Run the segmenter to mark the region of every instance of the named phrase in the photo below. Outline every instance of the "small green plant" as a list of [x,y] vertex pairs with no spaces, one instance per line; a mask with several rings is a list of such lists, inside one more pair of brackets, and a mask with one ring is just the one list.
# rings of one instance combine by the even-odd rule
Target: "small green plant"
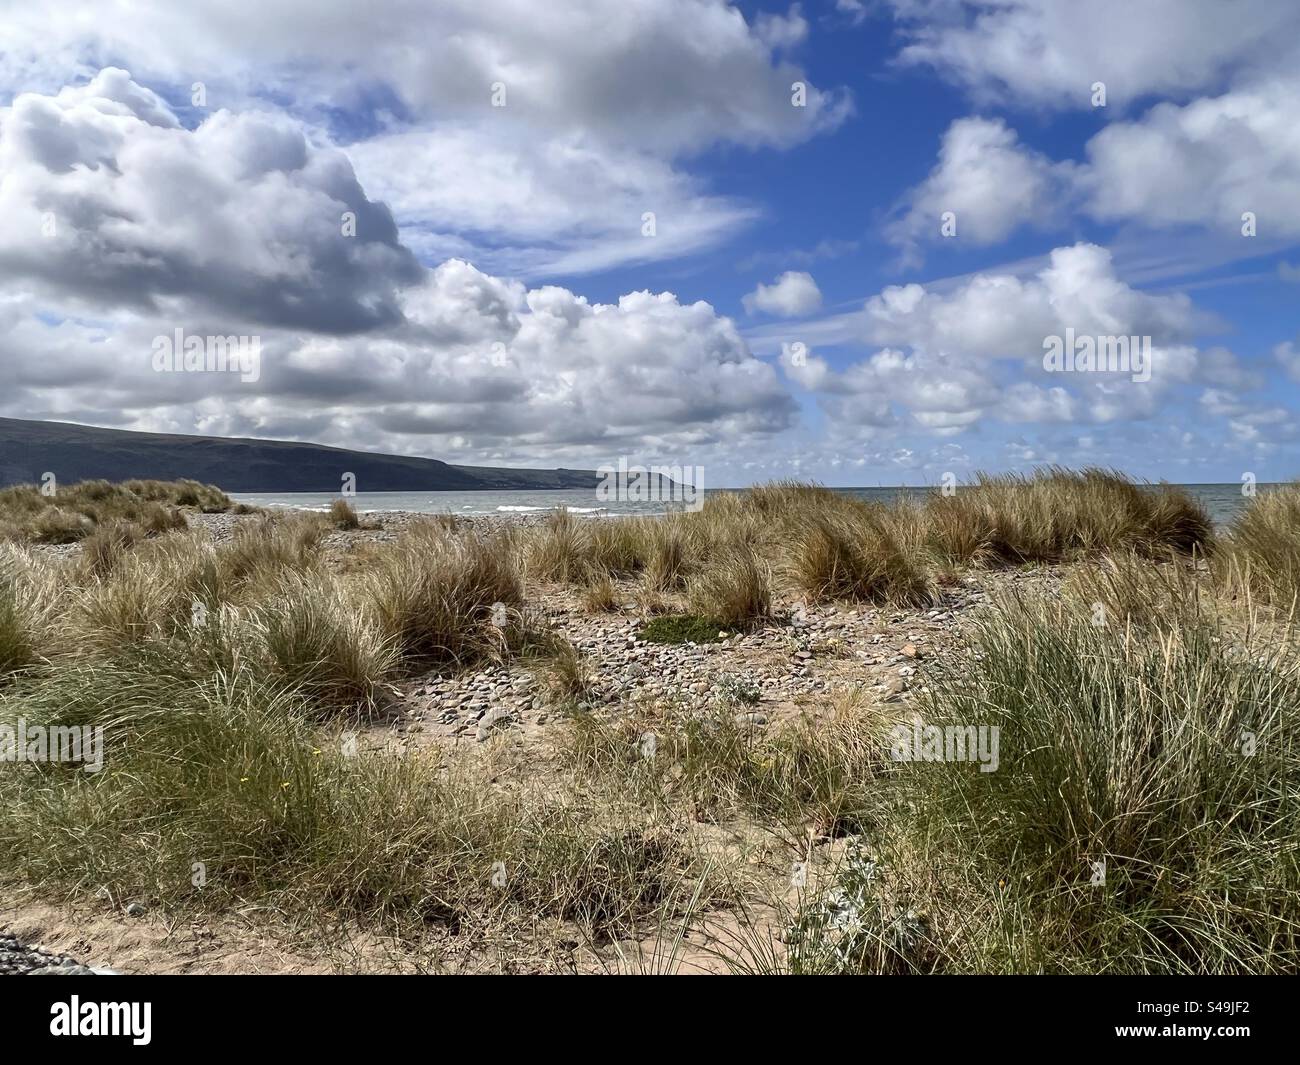
[[650,619],[639,629],[639,637],[649,642],[665,644],[702,643],[719,642],[726,627],[723,623],[713,618],[682,614],[667,614]]
[[848,847],[831,885],[823,894],[801,906],[786,936],[788,969],[793,975],[878,974],[927,972],[933,968],[929,920],[906,906],[889,898],[882,882],[880,863],[856,842]]
[[715,693],[720,701],[726,705],[734,707],[747,707],[757,705],[762,697],[758,687],[741,677],[734,675],[723,675],[716,680],[714,686]]

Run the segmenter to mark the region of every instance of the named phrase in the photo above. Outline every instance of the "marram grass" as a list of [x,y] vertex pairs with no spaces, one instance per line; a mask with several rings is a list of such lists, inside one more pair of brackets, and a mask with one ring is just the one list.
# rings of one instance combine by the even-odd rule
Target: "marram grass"
[[[1261,496],[1217,538],[1198,507],[1175,489],[1138,487],[1103,471],[1045,471],[1030,479],[990,478],[916,505],[876,507],[810,485],[782,484],[710,498],[702,511],[661,520],[579,522],[569,517],[507,535],[430,521],[340,572],[330,566],[321,518],[257,517],[223,545],[147,516],[223,505],[199,486],[89,486],[51,505],[32,489],[7,492],[0,518],[19,540],[88,524],[79,553],[66,560],[0,544],[0,720],[105,725],[108,751],[99,775],[66,766],[8,765],[0,775],[0,878],[62,897],[144,898],[169,911],[225,912],[251,905],[300,920],[346,919],[386,927],[477,927],[550,917],[623,932],[736,898],[716,887],[700,831],[746,826],[805,856],[811,839],[850,841],[830,882],[799,888],[780,949],[768,953],[733,943],[736,966],[806,972],[1289,972],[1300,968],[1300,746],[1300,683],[1287,619],[1296,602],[1300,530],[1295,488]],[[999,598],[980,614],[966,652],[956,645],[918,676],[916,704],[884,704],[860,694],[805,720],[762,727],[719,686],[710,705],[692,712],[665,705],[608,720],[578,709],[565,726],[555,775],[502,787],[487,767],[446,763],[437,753],[357,749],[361,715],[382,712],[390,685],[412,671],[453,671],[490,657],[541,656],[556,699],[575,707],[589,691],[590,662],[530,630],[530,594],[541,582],[573,583],[593,611],[655,596],[692,611],[649,621],[672,638],[777,624],[790,597],[922,605],[937,594],[937,575],[1026,563],[1069,563],[1059,598]],[[913,708],[928,722],[997,726],[1000,766],[892,761],[888,729]]]

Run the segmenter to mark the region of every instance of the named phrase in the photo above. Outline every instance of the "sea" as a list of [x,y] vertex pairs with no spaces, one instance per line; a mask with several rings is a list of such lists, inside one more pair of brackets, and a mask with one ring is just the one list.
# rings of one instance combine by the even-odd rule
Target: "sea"
[[[539,513],[563,509],[579,517],[610,517],[660,514],[683,507],[681,503],[633,501],[598,501],[592,489],[567,490],[440,492],[359,492],[349,499],[358,512],[400,511],[471,516]],[[1249,500],[1240,483],[1180,485],[1190,494],[1200,500],[1216,525],[1227,525]],[[230,493],[234,500],[260,506],[325,511],[339,493]],[[922,499],[939,489],[928,487],[848,487],[831,489],[847,496],[886,503],[899,499]],[[1266,483],[1253,486],[1258,492],[1266,492],[1277,486]],[[727,490],[706,488],[704,498]]]

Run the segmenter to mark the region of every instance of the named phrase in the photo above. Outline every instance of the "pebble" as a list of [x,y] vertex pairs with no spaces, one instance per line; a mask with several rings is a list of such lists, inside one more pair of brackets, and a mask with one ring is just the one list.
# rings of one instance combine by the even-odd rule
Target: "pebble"
[[498,708],[489,711],[483,715],[479,722],[476,734],[477,741],[481,742],[485,741],[495,732],[507,728],[514,723],[514,717],[505,711]]
[[0,931],[0,975],[90,975],[112,973],[108,969],[84,965],[70,956],[53,954],[46,948],[24,944],[13,934]]

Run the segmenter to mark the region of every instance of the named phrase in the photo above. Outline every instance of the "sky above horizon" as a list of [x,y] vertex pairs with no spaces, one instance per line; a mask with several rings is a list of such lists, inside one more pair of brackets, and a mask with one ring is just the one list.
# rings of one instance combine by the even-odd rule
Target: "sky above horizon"
[[[852,0],[757,4],[699,0],[372,0],[363,6],[341,0],[54,0],[38,5],[0,0],[0,350],[9,374],[0,414],[128,429],[290,439],[484,465],[592,467],[619,462],[702,468],[706,488],[797,476],[833,485],[921,484],[1049,464],[1100,465],[1176,482],[1283,481],[1300,475],[1300,5],[1292,0]],[[159,370],[158,343],[181,330],[186,337],[257,337],[257,374]],[[1044,365],[1050,339],[1149,338],[1149,365],[1104,371]]]

